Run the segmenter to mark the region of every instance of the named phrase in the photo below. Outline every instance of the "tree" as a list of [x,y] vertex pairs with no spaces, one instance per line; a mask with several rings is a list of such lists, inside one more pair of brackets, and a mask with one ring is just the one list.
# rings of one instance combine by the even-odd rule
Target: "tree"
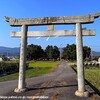
[[[76,45],[74,44],[71,45],[67,44],[68,45],[64,48],[63,49],[63,55],[64,59],[69,60],[76,60]],[[91,48],[87,46],[84,46],[83,49],[83,59],[86,60],[84,59],[89,59],[90,57],[91,52]]]
[[41,47],[41,46],[30,44],[32,45],[28,45],[27,50],[27,59],[30,60],[34,60],[32,59],[37,60],[43,57],[44,52],[42,48]]
[[50,46],[48,45],[45,50],[46,57],[49,61],[49,59],[53,59],[57,60],[58,57],[59,59],[60,54],[59,50],[57,46]]
[[63,49],[63,53],[62,54],[64,59],[69,60],[76,60],[76,45],[74,44],[71,45],[67,44],[68,45],[64,48]]
[[4,55],[1,56],[3,60],[4,61],[10,60]]
[[91,52],[91,48],[87,46],[84,46],[83,49],[83,58],[86,59],[90,59],[91,55],[90,57]]
[[49,59],[53,59],[53,47],[48,45],[45,50],[46,57],[49,61]]
[[60,52],[57,46],[54,46],[53,49],[53,59],[58,60],[56,59],[60,57]]

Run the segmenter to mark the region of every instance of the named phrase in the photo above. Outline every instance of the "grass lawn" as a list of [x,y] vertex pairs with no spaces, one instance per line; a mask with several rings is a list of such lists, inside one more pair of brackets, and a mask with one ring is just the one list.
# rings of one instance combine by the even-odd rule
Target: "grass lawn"
[[54,67],[58,65],[59,63],[59,61],[54,62],[50,61],[49,62],[47,61],[41,61],[37,62],[33,62],[29,64],[29,67],[36,68],[40,67],[38,68],[42,67],[40,68],[47,67]]
[[[100,90],[100,69],[93,67],[95,68],[91,68],[91,66],[89,69],[85,68],[85,79],[87,79],[87,81],[88,81],[99,90]],[[77,71],[77,67],[73,65],[72,67]]]
[[85,69],[85,78],[94,86],[99,90],[100,90],[100,69]]
[[[29,68],[30,69],[26,70],[26,76],[27,78],[32,77],[38,76],[49,73],[55,70],[53,69],[61,63],[59,61],[53,62],[49,62],[45,61],[47,62],[40,61],[38,62],[30,62],[29,64]],[[16,74],[11,74],[6,76],[0,77],[0,81],[4,81],[18,79],[18,73],[14,73]]]

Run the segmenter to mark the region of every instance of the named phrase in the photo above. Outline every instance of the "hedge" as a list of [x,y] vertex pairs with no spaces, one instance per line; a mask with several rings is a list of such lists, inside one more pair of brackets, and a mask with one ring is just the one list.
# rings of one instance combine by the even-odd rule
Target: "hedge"
[[[8,74],[15,73],[19,71],[19,62],[12,62],[14,63],[10,62],[12,63],[8,62],[10,63],[6,62],[0,62],[0,74]],[[26,67],[27,69],[28,67],[28,62]]]

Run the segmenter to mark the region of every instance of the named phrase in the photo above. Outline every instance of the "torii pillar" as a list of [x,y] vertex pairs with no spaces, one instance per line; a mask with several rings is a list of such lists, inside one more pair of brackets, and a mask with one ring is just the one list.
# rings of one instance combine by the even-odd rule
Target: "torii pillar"
[[78,81],[78,89],[75,93],[75,95],[83,97],[81,96],[83,96],[87,95],[88,97],[88,92],[85,91],[85,87],[84,76],[84,67],[83,54],[83,47],[82,34],[82,30],[81,23],[76,23],[76,44],[77,58],[77,75],[78,79],[77,77]]
[[27,49],[27,32],[28,26],[26,25],[22,25],[22,30],[21,34],[22,32],[21,36],[21,40],[20,53],[20,58],[19,67],[20,65],[19,70],[19,77],[18,84],[18,88],[15,89],[15,92],[23,92],[27,90],[25,80],[25,78],[26,74],[25,76],[26,68],[26,63]]

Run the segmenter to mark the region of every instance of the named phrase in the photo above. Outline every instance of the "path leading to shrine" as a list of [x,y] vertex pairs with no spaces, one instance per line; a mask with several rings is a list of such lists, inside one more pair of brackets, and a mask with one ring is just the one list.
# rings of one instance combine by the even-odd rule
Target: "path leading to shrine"
[[[36,95],[41,96],[41,95],[45,96],[48,96],[48,99],[41,99],[44,100],[90,100],[90,98],[83,98],[75,96],[75,92],[77,89],[77,85],[76,74],[71,67],[66,64],[66,61],[62,61],[60,65],[56,68],[55,72],[42,76],[38,77],[31,78],[27,79],[27,85],[29,89],[29,90],[23,93],[14,93],[13,91],[14,89],[17,85],[17,81],[12,81],[0,82],[0,95],[13,96],[38,96]],[[32,99],[35,100],[42,100],[40,99]],[[11,100],[13,100],[12,98]]]

